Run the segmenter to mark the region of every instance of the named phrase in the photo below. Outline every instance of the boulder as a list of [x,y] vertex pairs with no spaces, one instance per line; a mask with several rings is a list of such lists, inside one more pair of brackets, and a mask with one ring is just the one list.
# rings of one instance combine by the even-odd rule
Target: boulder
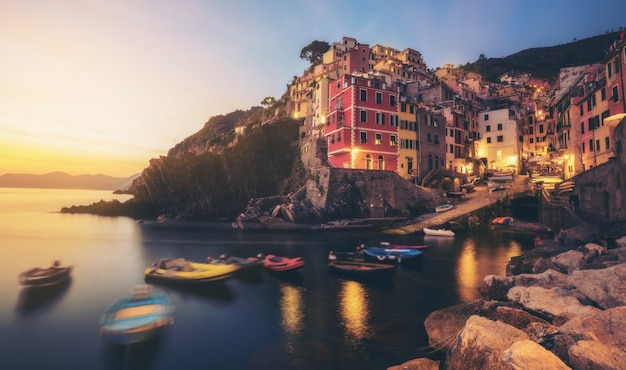
[[584,270],[574,271],[568,278],[568,282],[584,295],[604,309],[626,305],[626,289],[623,284],[626,280],[626,263],[613,266],[598,270]]
[[567,280],[567,275],[552,269],[550,269],[538,274],[522,274],[514,276],[489,275],[484,278],[484,285],[481,289],[483,296],[489,299],[500,300],[505,300],[509,289],[515,286],[539,286],[547,289],[557,287],[568,289],[572,287]]
[[561,317],[568,319],[575,316],[597,311],[600,311],[596,307],[582,305],[578,299],[573,296],[571,291],[561,288],[555,288],[547,289],[539,287],[512,287],[506,296],[512,301],[520,304],[529,310],[553,317]]
[[464,327],[455,339],[447,356],[445,362],[445,369],[457,370],[458,369],[470,369],[493,370],[506,368],[502,353],[509,348],[514,342],[522,340],[529,340],[529,337],[522,331],[504,323],[487,319],[479,316],[474,315],[469,318]]
[[439,370],[440,364],[439,366],[439,361],[435,361],[427,358],[419,358],[417,359],[411,360],[399,365],[389,367],[387,370]]
[[556,267],[557,271],[560,271],[564,273],[570,273],[575,270],[579,270],[584,264],[584,255],[582,252],[575,250],[570,250],[565,252],[564,252],[550,258],[552,265]]
[[622,306],[602,311],[603,310],[599,310],[573,318],[564,324],[559,329],[559,334],[568,335],[579,340],[597,340],[607,345],[612,345],[624,351],[626,351],[626,320],[626,306]]
[[598,341],[580,340],[568,349],[569,362],[573,369],[578,370],[590,369],[599,370],[621,370],[625,368],[626,364],[626,352],[614,346],[604,344]]
[[531,369],[554,370],[565,370],[572,369],[554,354],[532,340],[521,340],[515,342],[507,349],[502,354],[503,368],[521,370]]

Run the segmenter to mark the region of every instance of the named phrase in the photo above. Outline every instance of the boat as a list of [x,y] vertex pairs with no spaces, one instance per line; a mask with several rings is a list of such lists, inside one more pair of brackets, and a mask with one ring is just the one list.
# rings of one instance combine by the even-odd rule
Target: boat
[[509,216],[504,216],[506,217],[498,217],[492,220],[492,224],[497,225],[507,225],[513,223],[514,219],[513,218]]
[[464,197],[465,193],[461,191],[455,192],[457,191],[446,191],[446,196],[449,198],[460,198]]
[[210,283],[226,279],[234,275],[240,268],[237,264],[218,264],[200,263],[188,261],[182,258],[171,260],[162,260],[158,263],[154,263],[152,267],[147,268],[144,273],[146,280],[175,283],[190,284]]
[[263,260],[263,266],[267,269],[272,272],[278,272],[297,271],[304,266],[304,260],[300,257],[291,258],[270,254],[265,256]]
[[50,267],[40,268],[42,267],[36,267],[23,272],[18,275],[19,284],[25,287],[46,287],[63,284],[69,280],[72,266],[61,266],[61,262],[58,260],[54,260]]
[[430,247],[429,245],[404,245],[394,244],[387,242],[381,242],[380,245],[381,246],[388,248],[407,249],[426,249]]
[[451,210],[453,207],[453,205],[448,203],[446,204],[440,205],[435,208],[435,210],[438,214],[439,213]]
[[345,276],[349,276],[355,278],[391,278],[395,272],[395,265],[385,264],[350,261],[331,261],[328,265],[331,271]]
[[403,261],[415,259],[423,254],[423,251],[418,249],[409,249],[411,248],[404,249],[398,248],[376,247],[367,247],[363,249],[363,253],[371,260],[379,262],[385,262],[400,263]]
[[216,258],[210,256],[206,258],[209,264],[222,265],[234,265],[239,267],[238,273],[243,273],[258,270],[263,266],[263,259],[256,257],[250,257],[246,258],[242,257],[231,256],[223,254]]
[[167,326],[173,324],[174,307],[169,298],[165,293],[154,291],[150,285],[140,285],[135,287],[131,295],[121,298],[112,304],[110,308],[100,317],[100,336],[115,344],[126,345],[143,342],[154,338]]
[[328,257],[327,257],[329,261],[346,261],[361,262],[365,262],[365,256],[362,250],[360,249],[354,252],[345,252],[329,251]]
[[475,190],[475,186],[474,182],[468,182],[468,183],[461,185],[461,189],[467,191],[465,192],[470,192]]
[[455,236],[455,233],[451,230],[442,228],[436,229],[428,228],[424,227],[423,230],[424,234],[432,236]]

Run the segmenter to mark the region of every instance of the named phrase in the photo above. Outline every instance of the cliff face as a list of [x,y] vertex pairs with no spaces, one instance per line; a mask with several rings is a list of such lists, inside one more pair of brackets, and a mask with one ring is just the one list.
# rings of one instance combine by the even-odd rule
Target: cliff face
[[169,219],[214,219],[233,218],[247,203],[252,198],[263,197],[281,193],[285,179],[290,177],[298,157],[298,150],[294,143],[297,139],[298,123],[287,118],[273,123],[257,127],[239,138],[237,145],[224,149],[220,155],[205,152],[198,154],[193,149],[189,152],[177,151],[176,155],[152,159],[149,166],[133,184],[131,188],[136,202],[142,205],[146,211],[154,216],[164,215]]

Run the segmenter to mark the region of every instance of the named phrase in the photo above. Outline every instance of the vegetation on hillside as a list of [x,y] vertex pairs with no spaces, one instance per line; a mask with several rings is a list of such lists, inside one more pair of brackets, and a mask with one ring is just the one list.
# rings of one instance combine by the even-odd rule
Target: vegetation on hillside
[[561,68],[566,67],[591,64],[601,62],[610,46],[619,36],[619,32],[613,32],[556,46],[527,49],[503,58],[489,58],[481,54],[477,61],[461,66],[464,70],[479,73],[486,81],[498,82],[498,77],[507,72],[513,71],[530,73],[533,77],[542,78],[552,81],[557,77]]

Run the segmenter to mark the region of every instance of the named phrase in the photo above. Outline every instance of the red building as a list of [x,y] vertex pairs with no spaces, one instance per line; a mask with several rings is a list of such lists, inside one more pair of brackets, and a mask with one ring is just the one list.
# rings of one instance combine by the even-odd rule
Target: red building
[[[328,161],[332,167],[362,169],[388,170],[397,171],[398,143],[398,89],[373,74],[345,74],[330,84],[329,95],[329,112],[325,119],[325,135],[328,145]],[[365,55],[364,59],[358,58],[359,64],[368,59]]]

